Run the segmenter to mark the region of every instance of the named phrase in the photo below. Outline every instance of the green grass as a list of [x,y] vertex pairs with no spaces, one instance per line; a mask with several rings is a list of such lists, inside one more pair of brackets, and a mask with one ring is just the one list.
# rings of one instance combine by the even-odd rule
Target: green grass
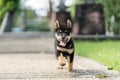
[[117,41],[107,40],[105,41],[75,41],[75,53],[76,53],[81,56],[87,57],[91,59],[95,60],[109,67],[108,68],[108,69],[112,69],[112,68],[116,70],[120,71],[120,41]]

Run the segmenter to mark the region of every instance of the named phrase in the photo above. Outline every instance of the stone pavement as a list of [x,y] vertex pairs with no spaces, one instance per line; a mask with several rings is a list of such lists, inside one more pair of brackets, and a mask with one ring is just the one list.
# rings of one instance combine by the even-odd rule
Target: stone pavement
[[[53,45],[54,40],[51,38],[41,38],[39,39],[28,39],[18,40],[20,39],[14,40],[15,39],[7,40],[3,40],[5,39],[0,40],[0,76],[0,80],[120,80],[120,75],[118,72],[111,70],[107,70],[107,67],[103,66],[96,62],[86,58],[82,57],[76,55],[74,61],[74,68],[72,72],[68,72],[66,69],[58,70],[57,67],[57,61],[54,54],[54,50],[52,45]],[[99,78],[95,77],[100,74],[105,75],[105,77]]]
[[18,39],[14,38],[16,39],[12,38],[14,39],[0,39],[0,53],[30,53],[34,52],[35,53],[42,52],[46,52],[53,53],[54,51],[54,39],[52,38],[34,38],[30,39],[32,38],[28,39],[30,38],[22,39]]

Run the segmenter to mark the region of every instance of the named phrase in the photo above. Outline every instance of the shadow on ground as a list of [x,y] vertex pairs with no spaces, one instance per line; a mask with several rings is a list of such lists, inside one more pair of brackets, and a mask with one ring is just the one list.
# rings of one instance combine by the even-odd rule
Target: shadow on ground
[[[103,74],[107,76],[105,77],[99,77],[104,79],[111,78],[113,77],[109,77],[111,76],[101,71],[97,70],[85,70],[79,69],[75,69],[71,72],[67,72],[63,70],[59,70],[57,73],[53,72],[48,74],[49,73],[40,74],[42,73],[0,73],[0,79],[30,79],[39,78],[37,79],[42,78],[78,78],[76,79],[81,78],[87,78],[85,79],[89,78],[87,79],[92,78],[96,78],[97,73],[98,74]],[[114,75],[114,77],[119,77],[116,75]]]

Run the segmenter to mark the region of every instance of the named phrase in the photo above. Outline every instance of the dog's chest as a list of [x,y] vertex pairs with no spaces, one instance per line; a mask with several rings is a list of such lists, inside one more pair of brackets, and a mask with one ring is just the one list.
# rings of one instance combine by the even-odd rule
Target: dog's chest
[[66,47],[62,47],[58,45],[56,47],[57,50],[62,52],[66,52],[70,54],[73,53],[74,49],[72,42],[71,44]]

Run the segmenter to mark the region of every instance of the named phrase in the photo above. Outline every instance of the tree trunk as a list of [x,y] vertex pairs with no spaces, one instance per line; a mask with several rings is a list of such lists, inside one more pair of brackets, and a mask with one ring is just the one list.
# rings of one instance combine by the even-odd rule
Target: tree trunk
[[11,28],[13,20],[14,12],[6,12],[1,25],[0,29],[0,33],[6,32],[10,32],[11,30]]

